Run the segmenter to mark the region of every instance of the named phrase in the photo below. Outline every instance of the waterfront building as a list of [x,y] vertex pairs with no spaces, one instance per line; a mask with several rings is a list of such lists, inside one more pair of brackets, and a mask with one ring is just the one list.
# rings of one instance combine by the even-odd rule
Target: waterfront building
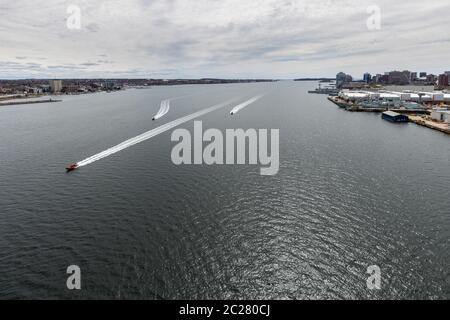
[[407,71],[393,71],[388,73],[388,84],[397,85],[403,85],[410,84],[411,80],[410,81],[411,76],[411,72]]
[[367,87],[367,84],[363,82],[351,82],[347,83],[343,84],[340,89],[357,90],[361,90]]
[[67,93],[76,93],[78,90],[78,86],[79,88],[78,84],[74,83],[68,83],[70,84],[66,84],[66,86],[64,88],[64,92]]
[[449,80],[450,78],[448,74],[441,74],[440,76],[439,74],[438,81],[438,86],[441,87],[445,87],[449,86]]
[[353,81],[353,77],[351,75],[341,72],[336,75],[336,87],[340,89],[341,88],[343,88],[345,84],[351,83]]
[[43,85],[38,86],[42,89],[43,93],[47,93],[51,91],[51,89],[50,85],[46,84],[41,84]]
[[387,112],[383,112],[382,117],[385,120],[392,122],[400,123],[409,122],[409,120],[408,116],[404,115],[395,112],[389,111],[385,111]]
[[346,79],[347,75],[345,73],[341,72],[336,75],[336,86],[337,88],[341,88],[343,85],[344,84],[346,83]]
[[48,83],[50,84],[50,89],[52,93],[59,93],[61,92],[63,87],[62,85],[62,81],[60,80],[52,80]]
[[41,94],[43,93],[43,89],[38,87],[33,87],[29,88],[28,92],[35,94]]
[[379,77],[377,77],[377,83],[384,84],[388,84],[389,80],[389,75],[387,74],[383,75],[379,75]]
[[364,82],[366,83],[370,83],[372,80],[372,75],[369,73],[365,73],[363,77]]
[[112,80],[108,80],[106,81],[105,81],[103,85],[104,89],[109,90],[114,90],[116,86],[116,82]]
[[408,91],[399,92],[397,91],[382,91],[378,92],[361,90],[342,90],[338,93],[340,98],[346,101],[357,103],[363,101],[368,101],[372,103],[377,103],[381,105],[392,106],[406,106],[405,102],[411,102],[420,104],[437,105],[441,105],[445,103],[450,103],[450,94],[437,91],[430,92]]
[[437,81],[437,76],[436,76],[432,74],[428,75],[427,76],[427,83],[435,85]]
[[434,121],[450,123],[450,110],[442,109],[438,108],[440,109],[433,109],[431,113],[431,117]]

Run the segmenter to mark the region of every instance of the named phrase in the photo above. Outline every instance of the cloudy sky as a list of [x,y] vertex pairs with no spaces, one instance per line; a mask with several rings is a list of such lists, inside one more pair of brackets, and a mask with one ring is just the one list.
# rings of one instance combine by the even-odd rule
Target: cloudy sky
[[[450,0],[417,0],[403,1],[381,0],[178,0],[0,0],[0,78],[77,78],[102,77],[189,78],[210,77],[233,78],[283,78],[331,76],[342,70],[360,78],[364,72],[379,73],[395,69],[433,72],[437,73],[450,70]],[[67,28],[67,19],[75,17],[67,11],[72,4],[81,9],[81,29]],[[373,4],[381,10],[380,29],[367,27],[367,21],[373,22]]]

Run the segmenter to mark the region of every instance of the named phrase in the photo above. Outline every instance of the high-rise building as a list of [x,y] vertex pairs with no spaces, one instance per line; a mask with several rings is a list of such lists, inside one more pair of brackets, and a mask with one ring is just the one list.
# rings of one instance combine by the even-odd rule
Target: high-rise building
[[62,81],[60,80],[51,80],[49,84],[50,84],[50,88],[52,93],[60,93],[62,89]]
[[418,73],[416,72],[411,72],[410,74],[410,78],[411,82],[413,82],[417,80],[418,78]]
[[409,71],[402,71],[404,72],[396,71],[391,71],[393,72],[389,72],[388,79],[389,77],[388,83],[391,84],[398,85],[402,85],[409,84],[411,80],[410,79],[411,76]]
[[369,73],[365,73],[363,77],[364,82],[369,83],[372,81],[372,75]]
[[427,76],[427,72],[420,72],[420,78],[426,78]]
[[432,74],[429,75],[427,75],[426,79],[427,83],[431,85],[431,84],[434,85],[435,85],[438,79],[436,78],[438,77]]
[[411,72],[407,70],[404,70],[402,73],[404,74],[405,78],[409,85],[410,82],[411,84]]
[[347,75],[345,73],[341,72],[336,75],[336,84],[337,88],[341,88],[343,84],[347,83],[346,82]]
[[345,83],[349,83],[353,81],[353,77],[349,74],[347,74],[345,79]]
[[389,80],[389,75],[387,74],[381,75],[383,74],[377,74],[377,76],[375,78],[375,82],[379,84],[388,84]]
[[106,80],[103,85],[106,90],[114,90],[114,89],[116,86],[116,82],[112,80]]
[[439,74],[438,81],[438,86],[441,87],[445,87],[449,86],[449,80],[450,76],[447,74],[441,74],[440,76]]

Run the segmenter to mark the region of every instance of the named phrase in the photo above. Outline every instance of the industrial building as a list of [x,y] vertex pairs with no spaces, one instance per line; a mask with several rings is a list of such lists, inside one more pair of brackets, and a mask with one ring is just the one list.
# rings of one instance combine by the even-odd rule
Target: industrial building
[[431,118],[435,121],[441,122],[445,122],[450,124],[450,110],[442,109],[433,109],[431,113]]
[[376,91],[357,91],[343,90],[339,93],[339,97],[347,101],[355,102],[368,101],[389,101],[396,102],[394,101],[403,102],[429,103],[438,104],[450,103],[450,93],[438,92],[411,92],[407,91],[403,92],[387,91],[374,92]]
[[400,123],[404,123],[409,122],[409,120],[408,116],[400,114],[395,112],[389,111],[382,113],[382,117],[383,119],[391,122]]

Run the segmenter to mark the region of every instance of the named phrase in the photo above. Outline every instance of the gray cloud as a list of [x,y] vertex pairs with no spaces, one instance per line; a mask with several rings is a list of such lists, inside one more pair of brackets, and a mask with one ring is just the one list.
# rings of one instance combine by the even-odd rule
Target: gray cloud
[[115,61],[105,60],[97,60],[97,63],[100,64],[113,64],[114,62]]
[[89,67],[93,66],[97,66],[101,64],[98,63],[87,62],[85,63],[79,64],[82,66]]
[[1,76],[25,77],[43,75],[58,77],[91,76],[96,77],[112,75],[136,77],[146,76],[183,77],[262,77],[289,78],[302,76],[333,75],[342,69],[360,77],[364,71],[377,72],[393,69],[409,69],[439,72],[449,69],[450,33],[447,28],[450,3],[439,0],[411,0],[406,4],[385,0],[376,0],[382,11],[382,30],[371,31],[366,28],[368,6],[373,5],[372,0],[223,0],[219,1],[203,0],[137,0],[121,1],[117,0],[75,1],[81,8],[82,30],[69,30],[66,26],[68,2],[63,0],[39,0],[33,1],[17,0],[1,7],[0,32],[0,62]]

